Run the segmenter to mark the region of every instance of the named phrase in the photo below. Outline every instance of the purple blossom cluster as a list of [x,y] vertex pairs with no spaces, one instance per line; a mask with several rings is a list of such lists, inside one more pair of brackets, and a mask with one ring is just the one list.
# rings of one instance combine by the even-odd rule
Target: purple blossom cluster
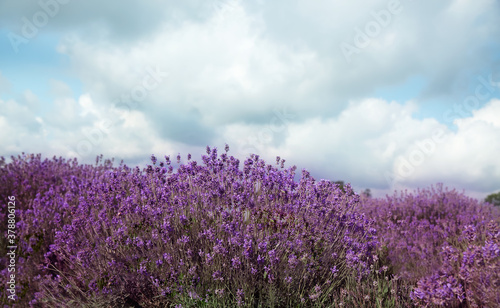
[[465,226],[459,248],[455,248],[451,246],[444,246],[441,253],[443,264],[437,273],[419,280],[418,285],[410,296],[416,303],[425,304],[450,305],[465,302],[472,307],[500,307],[500,237],[499,224],[493,220],[488,223],[485,242],[477,241],[477,235],[474,231],[474,225]]
[[435,187],[419,190],[414,193],[402,192],[386,199],[364,199],[360,210],[376,220],[375,228],[379,231],[380,249],[385,250],[393,272],[415,287],[410,295],[414,303],[420,306],[443,306],[452,307],[462,305],[474,307],[500,307],[500,235],[499,231],[500,219],[499,209],[489,204],[483,204],[454,190],[443,189],[442,183]]
[[[42,160],[41,155],[23,154],[16,157],[12,156],[10,163],[6,164],[4,158],[0,157],[0,221],[6,221],[7,209],[7,196],[12,195],[16,197],[16,243],[18,247],[17,251],[16,274],[16,294],[20,307],[26,306],[20,298],[25,297],[32,297],[35,291],[39,289],[37,284],[33,282],[33,278],[44,271],[38,268],[43,264],[44,255],[49,249],[50,244],[54,242],[55,232],[71,222],[73,214],[76,210],[83,191],[104,172],[112,169],[112,160],[102,161],[102,156],[98,157],[95,166],[78,164],[77,159],[67,160],[62,157]],[[7,244],[6,237],[2,235],[0,246],[0,274],[4,277],[8,277],[6,251]],[[6,224],[0,224],[1,234],[7,234]],[[2,292],[1,302],[7,303],[6,294]]]
[[[217,149],[207,148],[207,155],[202,156],[203,166],[192,160],[178,166],[175,173],[168,155],[163,162],[152,156],[152,164],[143,170],[122,164],[113,168],[110,161],[92,166],[57,158],[42,161],[40,155],[18,156],[0,169],[1,200],[14,193],[20,202],[18,227],[20,239],[19,294],[32,306],[57,306],[72,300],[87,305],[98,304],[112,306],[121,305],[125,301],[147,307],[183,304],[187,305],[218,300],[218,304],[249,306],[261,303],[271,306],[288,306],[333,303],[336,292],[351,279],[361,281],[370,275],[378,243],[372,220],[356,211],[360,198],[347,184],[342,191],[338,185],[325,180],[317,181],[304,169],[300,182],[293,181],[296,167],[285,169],[283,160],[278,157],[275,166],[267,164],[255,154],[245,160],[241,170],[239,160],[224,153],[218,156]],[[1,254],[2,270],[7,261]]]

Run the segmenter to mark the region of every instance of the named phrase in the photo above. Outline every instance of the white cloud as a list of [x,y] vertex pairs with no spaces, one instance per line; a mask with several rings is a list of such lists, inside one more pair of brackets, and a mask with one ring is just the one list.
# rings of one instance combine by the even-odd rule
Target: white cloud
[[[261,155],[271,163],[277,154],[286,159],[290,165],[294,164],[311,171],[319,178],[327,178],[331,180],[345,180],[352,183],[359,188],[369,187],[378,195],[389,193],[394,189],[428,186],[435,183],[442,182],[453,187],[464,188],[476,195],[483,195],[498,188],[500,176],[500,163],[497,157],[500,152],[500,128],[491,123],[500,117],[500,100],[492,100],[486,106],[458,124],[458,130],[455,134],[444,125],[431,118],[419,120],[412,117],[416,110],[415,105],[410,102],[402,106],[394,102],[388,102],[381,100],[368,99],[351,103],[338,117],[322,120],[318,117],[302,123],[292,123],[287,126],[287,136],[280,146],[273,146],[272,141],[265,138],[258,138],[260,133],[266,131],[266,125],[241,125],[227,126],[222,139],[238,145],[251,143],[247,136],[254,136],[254,146],[262,149]],[[414,171],[407,173],[400,170],[403,160],[410,162]],[[386,178],[387,172],[399,177],[394,186],[390,186]],[[437,131],[443,133],[439,139],[433,139]],[[426,144],[427,140],[439,140],[432,145]]]
[[[28,106],[16,100],[5,101],[0,99],[0,138],[3,150],[2,155],[16,155],[21,152],[36,153],[42,152],[44,156],[61,155],[68,157],[76,157],[83,162],[92,162],[96,155],[102,154],[109,158],[114,157],[135,163],[149,156],[144,152],[157,153],[166,153],[182,149],[182,145],[161,139],[144,114],[137,111],[120,110],[106,106],[97,106],[90,95],[86,94],[81,96],[76,100],[64,95],[55,99],[53,107],[45,116],[41,117]],[[34,94],[28,93],[32,100],[39,100]],[[64,88],[64,84],[58,80],[59,86]]]
[[486,105],[482,108],[478,110],[472,110],[473,117],[455,120],[455,124],[456,124],[460,127],[468,127],[472,125],[480,123],[484,125],[491,125],[497,128],[500,128],[500,104],[498,99],[493,99]]

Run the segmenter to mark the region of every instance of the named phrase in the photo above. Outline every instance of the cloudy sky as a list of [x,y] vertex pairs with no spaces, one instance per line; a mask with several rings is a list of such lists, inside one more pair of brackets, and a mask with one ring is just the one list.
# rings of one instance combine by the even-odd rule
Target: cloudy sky
[[398,189],[423,187],[440,182],[478,198],[500,190],[500,4],[497,0],[452,0],[438,1],[384,0],[362,1],[258,0],[252,1],[224,0],[144,1],[0,0],[0,155],[9,156],[24,152],[77,158],[82,162],[92,163],[97,155],[123,160],[130,165],[145,164],[151,154],[173,156],[190,154],[199,159],[208,144],[223,149],[226,142],[231,146],[230,154],[242,159],[255,152],[272,164],[278,154],[290,165],[309,170],[316,179],[345,180],[359,190],[370,188],[376,197]]

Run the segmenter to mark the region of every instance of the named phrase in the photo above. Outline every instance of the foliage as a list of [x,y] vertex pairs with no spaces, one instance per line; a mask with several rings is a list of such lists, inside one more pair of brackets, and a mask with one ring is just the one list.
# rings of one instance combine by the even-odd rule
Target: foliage
[[370,198],[372,197],[371,190],[367,188],[368,189],[366,189],[362,192],[362,196],[367,197],[365,198]]
[[496,193],[494,193],[489,195],[485,198],[485,202],[487,202],[496,206],[500,206],[500,192]]

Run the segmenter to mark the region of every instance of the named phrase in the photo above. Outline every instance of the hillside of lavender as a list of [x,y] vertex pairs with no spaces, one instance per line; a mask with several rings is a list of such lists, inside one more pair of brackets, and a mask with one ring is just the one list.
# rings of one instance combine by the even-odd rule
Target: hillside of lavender
[[[143,169],[97,157],[95,165],[81,164],[76,160],[60,157],[44,158],[39,154],[25,154],[0,160],[0,270],[3,284],[0,303],[8,307],[500,307],[500,207],[473,199],[439,183],[412,192],[404,191],[382,199],[356,194],[348,183],[344,187],[327,180],[316,180],[303,168],[299,182],[293,180],[298,167],[286,167],[284,159],[268,162],[253,154],[242,162],[230,155],[227,145],[222,154],[208,146],[199,163],[190,157],[151,157],[151,163]],[[16,231],[16,299],[12,302],[5,287],[9,274],[8,227]],[[9,225],[7,203],[15,197],[15,225]]]

